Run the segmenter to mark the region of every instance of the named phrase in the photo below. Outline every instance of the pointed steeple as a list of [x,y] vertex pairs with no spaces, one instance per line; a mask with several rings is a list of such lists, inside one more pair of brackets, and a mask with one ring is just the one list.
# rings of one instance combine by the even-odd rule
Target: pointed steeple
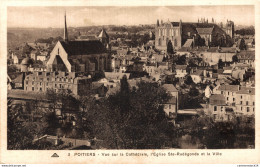
[[68,42],[68,34],[66,20],[66,10],[65,13],[64,17],[65,21],[64,34],[64,41],[67,42]]
[[106,47],[106,46],[109,42],[109,37],[104,28],[102,28],[102,29],[99,35],[98,34],[98,39],[102,42],[105,47]]

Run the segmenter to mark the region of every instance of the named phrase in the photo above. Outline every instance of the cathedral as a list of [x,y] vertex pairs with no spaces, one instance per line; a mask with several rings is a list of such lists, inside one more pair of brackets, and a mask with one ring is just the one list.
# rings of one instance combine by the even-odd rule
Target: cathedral
[[58,41],[50,54],[50,57],[47,63],[47,71],[56,71],[73,72],[77,72],[94,75],[95,73],[102,72],[106,71],[110,69],[111,60],[109,50],[105,48],[109,42],[109,37],[103,28],[97,40],[78,40],[70,41],[68,38],[68,33],[66,21],[66,15],[65,13],[64,41]]
[[188,47],[207,46],[209,47],[214,46],[221,46],[223,47],[232,46],[233,42],[234,30],[234,22],[226,20],[228,21],[225,27],[222,25],[220,26],[215,23],[213,18],[211,23],[204,19],[200,19],[197,23],[184,22],[183,23],[181,19],[179,22],[172,22],[168,21],[166,22],[161,21],[161,23],[157,20],[155,31],[155,47],[159,50],[167,50],[167,47],[170,43],[174,49],[179,49],[182,47]]

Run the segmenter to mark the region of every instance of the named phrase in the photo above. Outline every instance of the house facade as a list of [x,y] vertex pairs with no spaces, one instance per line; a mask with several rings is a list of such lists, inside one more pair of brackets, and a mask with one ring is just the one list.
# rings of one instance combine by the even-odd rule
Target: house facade
[[58,92],[60,90],[69,90],[75,95],[82,95],[86,93],[87,91],[91,89],[91,85],[92,81],[91,77],[83,76],[79,76],[74,72],[34,72],[34,73],[27,75],[24,80],[24,90],[27,91],[41,92],[45,92],[49,89],[52,89],[56,91],[54,92]]

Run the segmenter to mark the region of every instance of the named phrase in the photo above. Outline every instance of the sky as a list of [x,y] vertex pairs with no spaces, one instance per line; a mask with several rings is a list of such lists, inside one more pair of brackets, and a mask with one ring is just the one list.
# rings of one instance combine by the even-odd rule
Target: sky
[[156,24],[157,19],[165,21],[169,20],[172,21],[179,21],[180,19],[184,22],[197,22],[198,18],[204,17],[210,21],[213,17],[218,22],[226,22],[227,20],[232,20],[237,25],[245,25],[247,26],[254,25],[254,6],[236,5],[230,6],[153,6],[147,6],[143,7],[137,6],[127,7],[123,6],[107,7],[78,7],[72,7],[68,6],[64,7],[31,7],[21,7],[9,6],[7,9],[7,27],[24,27],[45,28],[49,27],[56,28],[60,28],[64,27],[64,14],[66,10],[67,22],[68,27],[77,27],[97,25],[128,25],[151,24]]

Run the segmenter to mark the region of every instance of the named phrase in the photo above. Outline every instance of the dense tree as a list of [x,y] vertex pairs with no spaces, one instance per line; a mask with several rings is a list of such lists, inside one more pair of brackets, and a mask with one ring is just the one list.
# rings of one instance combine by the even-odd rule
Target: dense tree
[[[150,146],[154,148],[159,148],[163,147],[166,141],[173,137],[173,125],[168,123],[162,105],[171,97],[165,91],[156,84],[143,82],[138,84],[137,89],[129,90],[129,86],[126,78],[121,78],[121,90],[116,94],[111,96],[99,103],[96,102],[95,106],[89,114],[89,117],[93,117],[90,120],[94,120],[90,126],[93,126],[92,130],[95,137],[103,140],[107,148],[121,148],[127,149],[149,148]],[[170,131],[172,133],[166,133]]]
[[223,69],[224,65],[224,61],[223,63],[222,59],[219,59],[218,64],[218,69]]
[[240,29],[241,30],[236,30],[235,32],[236,34],[245,35],[255,35],[255,28],[252,26],[249,27]]
[[167,54],[172,55],[170,54],[174,54],[174,51],[173,46],[171,40],[169,40],[169,42],[167,44]]
[[240,50],[246,50],[247,49],[246,44],[244,38],[242,38],[240,42],[238,47],[239,47]]
[[181,55],[183,56],[179,56],[177,60],[176,64],[181,65],[186,65],[186,55]]
[[239,56],[235,55],[232,57],[232,61],[233,63],[238,62],[238,57]]
[[194,84],[192,77],[189,75],[187,76],[186,77],[184,83],[185,81],[185,84],[189,85]]
[[8,149],[14,150],[27,149],[38,149],[38,148],[37,144],[33,144],[33,141],[37,135],[39,137],[40,136],[46,133],[47,123],[44,119],[46,117],[44,117],[40,120],[35,121],[35,120],[27,118],[29,114],[30,116],[32,112],[34,112],[32,107],[31,106],[27,104],[24,108],[21,104],[19,105],[13,105],[13,100],[8,100],[8,107],[7,111],[8,115],[7,126],[7,138],[8,140],[7,145]]

